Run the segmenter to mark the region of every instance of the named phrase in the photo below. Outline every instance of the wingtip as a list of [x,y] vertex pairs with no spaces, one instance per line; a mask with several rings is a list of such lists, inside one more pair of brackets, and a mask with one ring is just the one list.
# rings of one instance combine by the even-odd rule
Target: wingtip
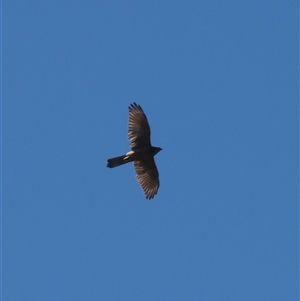
[[134,102],[130,104],[128,108],[130,109],[128,110],[136,108],[140,108],[142,107],[135,102]]

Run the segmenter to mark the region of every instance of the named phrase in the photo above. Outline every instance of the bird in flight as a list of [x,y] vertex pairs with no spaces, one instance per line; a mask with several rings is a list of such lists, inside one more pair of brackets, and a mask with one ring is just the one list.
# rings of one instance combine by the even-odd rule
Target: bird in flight
[[133,162],[137,179],[141,186],[146,196],[146,199],[152,199],[157,194],[160,183],[159,182],[159,174],[154,159],[155,155],[162,150],[160,147],[154,147],[151,145],[150,136],[151,133],[149,124],[146,116],[141,106],[134,103],[129,106],[128,136],[130,143],[131,151],[130,151],[124,155],[108,159],[107,162],[107,167],[112,168],[131,162]]

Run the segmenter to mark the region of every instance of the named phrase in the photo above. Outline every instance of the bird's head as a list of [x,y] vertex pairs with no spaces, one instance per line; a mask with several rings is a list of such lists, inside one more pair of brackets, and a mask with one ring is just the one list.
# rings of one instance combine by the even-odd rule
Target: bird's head
[[155,155],[163,149],[159,147],[154,147],[154,151]]

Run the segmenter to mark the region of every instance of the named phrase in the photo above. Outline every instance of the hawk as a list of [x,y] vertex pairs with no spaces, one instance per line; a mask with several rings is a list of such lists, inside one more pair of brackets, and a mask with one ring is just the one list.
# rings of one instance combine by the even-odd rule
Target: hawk
[[162,150],[160,147],[155,147],[151,145],[150,136],[151,133],[149,124],[146,116],[141,106],[134,103],[129,106],[128,136],[130,143],[131,151],[121,156],[111,158],[107,160],[107,167],[112,168],[131,162],[133,162],[137,179],[143,190],[147,199],[152,199],[157,194],[160,183],[159,182],[159,174],[154,159],[155,155]]

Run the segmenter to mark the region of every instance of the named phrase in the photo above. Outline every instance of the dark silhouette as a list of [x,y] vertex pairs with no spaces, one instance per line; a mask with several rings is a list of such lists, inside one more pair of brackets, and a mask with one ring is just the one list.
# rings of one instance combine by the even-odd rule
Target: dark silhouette
[[147,199],[152,199],[157,194],[160,183],[159,182],[159,174],[153,157],[160,151],[163,150],[159,147],[155,147],[151,146],[150,135],[151,133],[147,118],[140,105],[134,103],[129,106],[129,112],[128,135],[130,141],[131,151],[122,156],[111,158],[107,160],[107,167],[111,168],[131,162],[133,162],[137,178],[145,194]]

